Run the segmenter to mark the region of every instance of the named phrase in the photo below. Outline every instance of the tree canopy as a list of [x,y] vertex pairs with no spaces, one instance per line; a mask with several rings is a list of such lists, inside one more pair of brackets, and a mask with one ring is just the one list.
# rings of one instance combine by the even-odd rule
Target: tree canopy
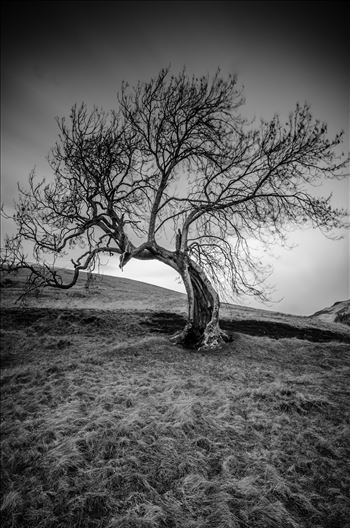
[[[189,328],[196,328],[196,341],[203,341],[203,333],[218,312],[219,301],[214,286],[230,285],[235,294],[248,293],[263,296],[264,290],[260,283],[261,268],[249,249],[252,239],[268,245],[276,238],[283,243],[287,227],[310,225],[328,233],[345,224],[346,211],[332,207],[330,196],[320,197],[311,190],[326,178],[340,178],[348,160],[337,151],[343,137],[342,131],[330,140],[326,124],[313,118],[309,104],[297,105],[284,123],[277,115],[256,125],[242,118],[243,95],[234,76],[223,77],[218,70],[213,78],[189,76],[185,70],[176,75],[164,68],[155,78],[132,87],[123,82],[115,110],[108,112],[95,108],[90,112],[85,104],[73,106],[68,119],[58,119],[59,137],[48,158],[53,177],[51,183],[38,179],[33,171],[30,176],[28,189],[20,188],[14,219],[17,225],[17,235],[7,238],[2,254],[2,264],[11,269],[25,266],[31,270],[31,284],[67,288],[75,283],[81,270],[91,269],[101,253],[119,254],[121,268],[132,258],[160,260],[179,272],[184,282],[189,299]],[[76,255],[72,260],[74,274],[71,282],[66,284],[48,258],[70,253]],[[33,243],[33,256],[26,256],[23,241]],[[197,312],[206,313],[205,305],[210,308],[201,323]]]

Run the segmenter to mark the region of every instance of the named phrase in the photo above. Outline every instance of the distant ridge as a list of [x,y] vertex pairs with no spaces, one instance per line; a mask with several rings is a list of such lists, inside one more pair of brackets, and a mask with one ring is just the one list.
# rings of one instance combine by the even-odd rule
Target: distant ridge
[[350,299],[336,302],[331,306],[325,308],[314,313],[311,317],[316,317],[326,322],[338,322],[346,324],[350,326]]

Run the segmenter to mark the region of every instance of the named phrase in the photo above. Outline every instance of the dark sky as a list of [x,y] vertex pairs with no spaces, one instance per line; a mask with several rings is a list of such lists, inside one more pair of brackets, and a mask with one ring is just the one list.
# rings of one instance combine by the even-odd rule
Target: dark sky
[[[82,101],[108,109],[114,107],[117,92],[123,79],[133,84],[157,74],[161,67],[170,65],[175,72],[185,66],[190,74],[214,73],[219,65],[223,73],[237,73],[239,81],[245,86],[246,115],[269,118],[276,112],[284,115],[293,109],[296,102],[310,101],[315,116],[328,122],[331,133],[344,128],[349,139],[349,45],[346,2],[251,2],[189,1],[138,2],[63,2],[2,2],[2,65],[1,110],[2,164],[2,201],[10,207],[16,195],[16,181],[25,181],[31,168],[36,165],[40,176],[48,176],[45,157],[58,135],[54,117],[67,115],[71,106]],[[277,285],[277,297],[285,297],[285,304],[276,305],[278,309],[301,313],[308,313],[324,305],[349,296],[348,241],[330,242],[317,233],[293,233],[291,241],[301,244],[294,252],[280,252],[280,259],[274,263],[276,272],[272,279]],[[134,263],[124,274],[176,288],[176,284],[166,269],[141,269]],[[349,198],[347,182],[325,186],[324,194],[333,191],[336,205],[347,206]],[[11,231],[11,225],[4,223],[3,231]]]

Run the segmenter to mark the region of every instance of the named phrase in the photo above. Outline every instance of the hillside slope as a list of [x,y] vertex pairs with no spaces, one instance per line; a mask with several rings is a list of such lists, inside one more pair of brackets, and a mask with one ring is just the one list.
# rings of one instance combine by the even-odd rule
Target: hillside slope
[[349,520],[350,456],[348,434],[349,415],[350,329],[346,325],[229,305],[223,306],[221,323],[233,336],[220,350],[190,351],[171,343],[168,335],[185,323],[186,297],[180,294],[134,281],[105,277],[89,291],[84,290],[86,277],[71,291],[46,290],[42,296],[29,298],[25,307],[13,303],[25,276],[11,277],[2,276],[2,306],[0,340],[2,477],[0,481],[0,509],[3,528],[280,528],[344,528]]
[[349,300],[341,301],[335,303],[331,306],[316,312],[313,316],[318,318],[323,321],[328,322],[340,322],[345,324],[350,325],[350,298]]
[[[105,275],[93,275],[94,279],[88,290],[87,287],[87,274],[82,272],[79,277],[77,283],[70,290],[63,290],[48,288],[42,290],[38,296],[32,295],[25,299],[25,306],[63,308],[79,308],[112,310],[119,309],[131,310],[164,309],[171,307],[172,311],[186,311],[186,295],[150,284],[129,279]],[[21,270],[16,274],[1,273],[1,306],[14,306],[24,287],[27,275],[26,270]],[[65,282],[69,282],[73,274],[71,270],[60,270]]]
[[[186,295],[175,291],[138,281],[105,275],[95,275],[92,283],[87,290],[87,274],[81,274],[76,285],[69,290],[62,290],[47,288],[41,291],[38,296],[32,295],[26,298],[24,304],[16,302],[23,289],[27,274],[23,269],[14,275],[2,272],[0,277],[1,291],[1,308],[14,308],[16,313],[22,308],[39,313],[42,309],[59,310],[77,310],[141,312],[145,313],[150,312],[154,313],[150,323],[156,330],[173,328],[174,332],[184,324],[187,311],[187,304]],[[275,338],[282,337],[296,337],[318,341],[329,341],[331,333],[341,341],[350,341],[350,329],[346,325],[337,323],[331,318],[298,316],[267,310],[251,308],[233,304],[222,303],[220,310],[220,317],[225,328],[230,331],[247,333],[253,335],[268,335]],[[73,274],[71,270],[61,270],[64,277],[67,282]],[[173,317],[169,314],[176,314],[180,317]]]

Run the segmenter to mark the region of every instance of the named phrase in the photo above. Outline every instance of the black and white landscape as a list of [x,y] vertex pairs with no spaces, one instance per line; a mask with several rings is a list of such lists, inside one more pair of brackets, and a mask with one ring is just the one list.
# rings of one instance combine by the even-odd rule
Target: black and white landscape
[[345,526],[348,518],[348,493],[349,484],[348,401],[350,354],[350,327],[344,323],[326,322],[317,316],[301,317],[231,305],[223,305],[221,324],[231,335],[231,341],[218,350],[202,352],[182,348],[169,342],[170,335],[183,326],[186,313],[186,295],[143,283],[112,277],[99,277],[87,288],[84,274],[74,289],[64,292],[47,289],[37,297],[31,296],[22,307],[14,302],[23,289],[24,272],[13,276],[1,275],[2,316],[1,343],[2,384],[2,521],[4,526],[203,527],[280,527]]
[[2,3],[1,54],[2,70],[1,113],[2,129],[0,294],[1,322],[1,525],[5,528],[346,528],[350,518],[349,370],[350,366],[348,32],[345,2],[231,2],[190,0],[162,2],[150,1],[8,1]]

